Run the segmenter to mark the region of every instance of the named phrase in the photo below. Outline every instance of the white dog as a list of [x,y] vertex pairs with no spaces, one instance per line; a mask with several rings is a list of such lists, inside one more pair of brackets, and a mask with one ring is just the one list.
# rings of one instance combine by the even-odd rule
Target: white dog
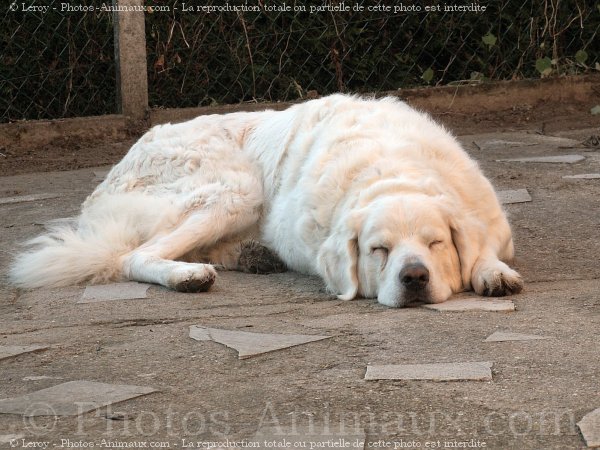
[[60,286],[84,281],[99,282],[124,279],[160,284],[179,291],[206,291],[217,277],[214,266],[239,270],[242,241],[258,239],[295,271],[322,276],[330,290],[346,301],[359,296],[374,299],[385,305],[399,307],[413,301],[443,302],[453,293],[472,288],[481,295],[500,296],[519,292],[523,286],[520,275],[503,262],[513,258],[513,245],[510,227],[491,185],[453,137],[428,116],[391,97],[379,100],[334,95],[290,107],[286,110],[202,116],[182,124],[157,126],[146,133],[86,200],[76,224],[59,226],[28,243],[34,248],[18,256],[9,274],[18,287]]

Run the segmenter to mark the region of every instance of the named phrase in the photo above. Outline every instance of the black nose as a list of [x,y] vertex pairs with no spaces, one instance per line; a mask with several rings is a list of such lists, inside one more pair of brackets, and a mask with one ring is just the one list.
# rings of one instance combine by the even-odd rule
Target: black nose
[[409,290],[416,291],[424,289],[427,285],[429,281],[429,271],[423,264],[419,263],[413,263],[405,266],[401,271],[399,276],[402,284]]

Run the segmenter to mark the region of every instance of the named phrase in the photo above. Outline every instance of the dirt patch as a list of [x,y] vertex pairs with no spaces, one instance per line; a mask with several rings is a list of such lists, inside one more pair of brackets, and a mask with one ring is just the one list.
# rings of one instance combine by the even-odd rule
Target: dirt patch
[[53,139],[49,144],[29,147],[19,147],[15,146],[5,147],[0,146],[0,152],[4,156],[0,156],[0,176],[7,176],[27,173],[66,170],[72,170],[103,165],[111,165],[119,161],[127,152],[137,138],[105,140],[62,137]]
[[507,110],[489,111],[463,113],[459,111],[440,113],[429,111],[434,117],[440,121],[456,134],[484,133],[494,131],[527,130],[535,130],[542,134],[550,134],[560,131],[596,127],[600,127],[600,117],[590,114],[589,102],[583,102],[574,100],[570,102],[550,103],[540,102],[534,105],[520,103],[515,99],[515,106]]

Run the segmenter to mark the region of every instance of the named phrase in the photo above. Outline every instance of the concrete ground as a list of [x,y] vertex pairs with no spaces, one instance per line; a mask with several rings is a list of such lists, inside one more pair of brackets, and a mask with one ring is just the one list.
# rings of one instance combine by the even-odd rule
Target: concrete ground
[[[460,138],[498,189],[528,188],[533,202],[506,205],[514,231],[517,253],[516,266],[526,281],[526,289],[514,298],[516,312],[438,312],[422,308],[388,309],[371,300],[341,302],[325,294],[321,280],[293,273],[266,275],[223,273],[208,294],[182,294],[151,286],[147,299],[77,304],[85,286],[16,292],[3,279],[0,289],[0,345],[47,344],[50,349],[0,360],[0,398],[13,397],[73,380],[149,386],[160,391],[74,417],[34,417],[0,414],[0,447],[22,448],[48,442],[61,448],[96,448],[110,441],[119,446],[160,444],[174,448],[208,448],[212,443],[254,445],[256,429],[281,426],[278,445],[261,442],[261,448],[283,448],[296,427],[297,437],[311,426],[317,435],[352,436],[365,432],[365,448],[424,448],[569,449],[586,447],[576,423],[586,414],[600,406],[599,373],[600,347],[600,179],[562,179],[565,174],[600,173],[600,148],[583,144],[597,129],[553,133],[576,141],[541,138],[534,133],[493,133]],[[4,273],[18,242],[42,232],[44,221],[75,215],[81,202],[96,184],[92,169],[0,178],[0,197],[41,193],[61,193],[58,199],[0,205],[0,270]],[[199,342],[188,338],[189,325],[259,332],[329,335],[333,338],[240,360],[234,350],[213,342]],[[367,381],[363,379],[368,364],[406,364],[493,361],[493,381],[442,382],[418,381]],[[587,158],[575,164],[500,162],[496,159],[577,153]],[[483,342],[495,330],[547,336],[545,341]],[[307,440],[307,448],[339,448],[343,441]],[[51,377],[26,381],[29,376]]]

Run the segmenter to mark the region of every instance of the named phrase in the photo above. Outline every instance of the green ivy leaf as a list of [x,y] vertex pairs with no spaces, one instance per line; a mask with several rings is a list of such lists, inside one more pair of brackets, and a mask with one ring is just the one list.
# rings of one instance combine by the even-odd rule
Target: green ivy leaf
[[552,61],[549,57],[545,57],[543,58],[537,59],[535,65],[537,71],[542,75],[547,75],[551,73],[552,69]]
[[428,83],[433,79],[434,75],[434,71],[430,68],[428,68],[428,69],[424,71],[421,77],[422,79]]
[[584,50],[580,50],[576,52],[575,57],[576,61],[582,64],[587,60],[588,56],[587,52]]
[[495,36],[490,32],[487,33],[487,34],[482,37],[482,42],[488,46],[488,49],[490,49],[496,44],[497,40],[496,36]]
[[597,105],[592,108],[591,109],[590,111],[592,115],[600,115],[600,105]]

